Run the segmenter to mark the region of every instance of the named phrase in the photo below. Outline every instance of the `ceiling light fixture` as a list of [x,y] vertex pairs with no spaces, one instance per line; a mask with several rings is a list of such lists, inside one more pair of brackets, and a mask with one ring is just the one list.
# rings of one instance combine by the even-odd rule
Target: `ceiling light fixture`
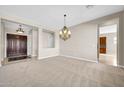
[[22,25],[19,25],[19,28],[15,31],[19,33],[24,33],[24,30],[22,29]]
[[67,27],[66,24],[66,13],[64,16],[64,27],[63,28],[59,33],[60,38],[64,40],[65,41],[71,37],[71,33]]

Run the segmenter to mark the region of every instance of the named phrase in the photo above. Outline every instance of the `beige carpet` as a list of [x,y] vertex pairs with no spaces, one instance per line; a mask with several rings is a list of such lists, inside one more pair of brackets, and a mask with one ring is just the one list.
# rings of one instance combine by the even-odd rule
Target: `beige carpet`
[[35,87],[35,86],[44,87],[80,87],[89,86],[87,87],[95,86],[93,87],[103,86],[107,87],[108,86],[112,86],[110,87],[117,86],[124,86],[124,69],[114,67],[105,65],[99,63],[99,64],[75,59],[63,57],[51,57],[53,58],[49,58],[42,60],[24,60],[17,63],[6,65],[0,68],[0,86],[4,86],[13,87],[17,86],[26,87],[30,86]]

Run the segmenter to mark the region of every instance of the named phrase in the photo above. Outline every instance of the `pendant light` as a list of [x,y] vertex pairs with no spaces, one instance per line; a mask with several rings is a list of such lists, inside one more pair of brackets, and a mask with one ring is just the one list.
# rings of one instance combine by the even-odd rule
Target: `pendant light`
[[22,25],[19,25],[19,28],[15,31],[19,33],[24,33],[23,28],[22,30]]
[[64,40],[65,41],[71,37],[71,33],[69,29],[67,28],[66,23],[66,13],[64,16],[64,26],[60,32],[59,33],[60,38]]

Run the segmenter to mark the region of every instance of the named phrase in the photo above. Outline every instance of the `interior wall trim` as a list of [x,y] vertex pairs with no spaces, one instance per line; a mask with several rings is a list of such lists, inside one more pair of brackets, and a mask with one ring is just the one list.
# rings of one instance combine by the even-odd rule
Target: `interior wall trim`
[[88,59],[84,58],[77,57],[66,55],[58,55],[60,56],[72,58],[85,61],[98,63],[98,61]]
[[38,60],[45,59],[47,58],[59,56],[57,53],[56,55],[46,56],[38,58]]
[[122,68],[124,68],[124,66],[121,65],[117,65],[117,67]]

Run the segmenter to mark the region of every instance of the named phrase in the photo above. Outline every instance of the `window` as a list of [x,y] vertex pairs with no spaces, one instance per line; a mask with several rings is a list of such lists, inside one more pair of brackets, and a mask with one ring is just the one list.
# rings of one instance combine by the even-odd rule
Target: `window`
[[43,31],[43,48],[54,48],[55,46],[55,37],[54,32],[47,31]]

